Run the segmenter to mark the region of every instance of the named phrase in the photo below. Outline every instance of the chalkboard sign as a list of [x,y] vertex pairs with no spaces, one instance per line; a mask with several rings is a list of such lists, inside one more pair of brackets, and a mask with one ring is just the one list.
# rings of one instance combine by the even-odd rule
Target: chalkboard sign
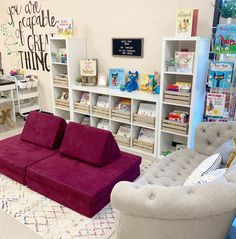
[[139,57],[143,57],[143,43],[144,39],[143,38],[125,39],[117,38],[113,38],[112,41],[112,55],[115,56],[120,56]]

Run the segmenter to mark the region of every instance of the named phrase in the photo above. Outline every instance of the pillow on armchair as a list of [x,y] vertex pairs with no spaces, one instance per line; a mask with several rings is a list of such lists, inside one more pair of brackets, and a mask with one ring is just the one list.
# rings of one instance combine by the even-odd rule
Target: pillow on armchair
[[224,143],[217,149],[215,153],[220,153],[222,155],[222,159],[221,166],[223,168],[227,166],[228,168],[230,165],[231,161],[233,161],[232,158],[234,158],[232,154],[232,153],[236,152],[235,141],[234,139],[231,139],[229,140]]
[[192,182],[192,185],[196,185],[209,183],[214,181],[220,178],[226,174],[227,170],[226,168],[220,168],[222,169],[217,169],[213,171],[209,172],[209,173],[204,175],[198,179]]
[[194,170],[189,177],[188,177],[183,186],[188,186],[193,185],[193,182],[197,180],[204,175],[208,174],[208,173],[213,171],[219,168],[221,164],[222,160],[222,156],[220,153],[207,157],[203,162],[199,164],[197,168],[194,169]]

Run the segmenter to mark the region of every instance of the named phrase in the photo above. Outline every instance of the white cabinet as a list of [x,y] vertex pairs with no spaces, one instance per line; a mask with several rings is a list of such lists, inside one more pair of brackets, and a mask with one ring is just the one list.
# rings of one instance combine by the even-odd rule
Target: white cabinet
[[[160,114],[158,140],[158,154],[160,155],[165,151],[171,151],[175,149],[174,144],[183,144],[190,148],[194,148],[194,134],[196,126],[202,121],[204,112],[207,72],[210,44],[210,39],[205,37],[189,37],[185,38],[181,37],[169,37],[163,39],[162,56],[161,84],[160,105]],[[189,73],[179,72],[168,72],[166,68],[166,61],[168,58],[175,57],[175,52],[179,52],[183,49],[189,49],[187,50],[194,53],[194,64],[193,71]],[[183,95],[175,97],[171,95],[165,95],[168,84],[174,84],[177,82],[188,82],[192,84],[191,94]],[[185,111],[189,113],[189,121],[188,125],[172,125],[168,129],[168,124],[165,120],[169,113],[174,110]]]

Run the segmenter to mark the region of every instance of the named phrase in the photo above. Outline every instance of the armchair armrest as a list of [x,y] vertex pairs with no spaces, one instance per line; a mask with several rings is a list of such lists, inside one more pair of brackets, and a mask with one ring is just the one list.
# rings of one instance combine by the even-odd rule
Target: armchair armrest
[[125,182],[121,182],[115,185],[112,192],[111,197],[112,206],[125,214],[143,217],[149,217],[161,219],[169,219],[173,220],[178,219],[193,219],[202,218],[215,215],[219,215],[234,210],[235,206],[236,188],[236,183],[228,182],[227,178],[223,177],[221,183],[217,179],[217,183],[210,183],[203,185],[199,185],[184,187],[185,186],[175,187],[166,187],[154,185],[142,185],[135,183]]

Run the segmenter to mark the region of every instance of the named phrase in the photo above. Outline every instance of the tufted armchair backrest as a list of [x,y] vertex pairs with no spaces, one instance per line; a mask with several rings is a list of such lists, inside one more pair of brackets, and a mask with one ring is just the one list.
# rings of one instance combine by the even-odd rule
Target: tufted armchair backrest
[[198,125],[195,131],[195,150],[199,153],[210,156],[210,155],[214,154],[217,149],[218,148],[225,142],[230,139],[235,138],[236,140],[236,121],[234,121],[223,123],[216,122],[218,123],[213,123],[205,122]]

